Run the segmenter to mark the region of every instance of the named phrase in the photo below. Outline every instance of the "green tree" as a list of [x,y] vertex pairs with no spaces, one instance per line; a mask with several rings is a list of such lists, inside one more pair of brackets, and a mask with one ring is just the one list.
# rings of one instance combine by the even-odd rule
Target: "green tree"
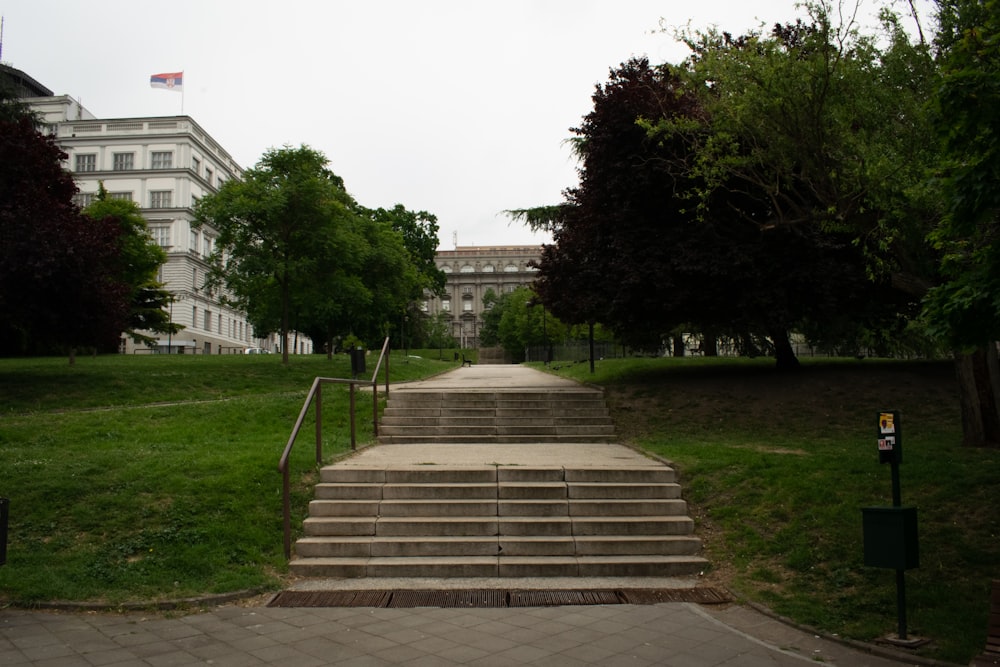
[[940,0],[941,28],[937,43],[942,55],[943,82],[937,100],[938,135],[942,138],[942,162],[940,176],[936,182],[944,193],[945,213],[932,238],[942,255],[943,284],[932,289],[927,299],[927,311],[937,332],[963,351],[958,356],[965,443],[972,445],[1000,445],[1000,379],[995,342],[1000,338],[1000,133],[1000,4],[995,0]]
[[171,322],[167,308],[172,296],[157,279],[160,267],[166,262],[166,254],[150,237],[147,224],[136,204],[130,200],[111,199],[101,182],[96,199],[82,212],[93,220],[104,220],[118,225],[120,232],[118,239],[120,276],[121,282],[129,288],[129,315],[124,331],[135,341],[150,344],[155,343],[155,338],[143,332],[148,331],[161,334],[176,333],[184,328]]
[[119,244],[122,229],[112,221],[90,219],[72,202],[77,189],[70,174],[61,165],[67,157],[51,136],[41,134],[36,127],[37,120],[10,93],[0,93],[0,337],[5,351],[17,353],[49,353],[68,350],[71,364],[78,346],[115,351],[129,311],[129,288],[121,279]]
[[[682,193],[704,222],[721,215],[735,216],[758,229],[761,240],[780,251],[771,255],[770,266],[802,268],[797,279],[787,285],[798,292],[790,303],[791,324],[803,318],[816,326],[848,317],[873,329],[890,329],[899,316],[912,317],[923,294],[935,278],[935,259],[923,239],[938,215],[938,198],[924,177],[935,156],[926,104],[936,86],[936,71],[928,45],[911,40],[894,13],[883,9],[881,34],[864,35],[850,19],[835,25],[829,2],[806,3],[811,22],[777,25],[768,33],[752,32],[737,38],[714,30],[685,35],[693,54],[685,64],[685,75],[703,103],[704,115],[696,119],[646,121],[653,137],[687,142],[689,151],[679,153],[694,185]],[[786,250],[805,248],[804,265]],[[865,272],[874,285],[861,285],[859,271]],[[822,275],[832,269],[840,278],[827,282]],[[815,264],[816,272],[808,268],[817,258],[833,263]],[[797,290],[802,278],[810,281],[806,290]],[[851,257],[856,247],[865,257]]]
[[[387,298],[377,299],[369,319],[368,336],[382,337],[395,328],[397,338],[408,342],[413,340],[422,317],[416,304],[423,299],[425,292],[435,295],[440,294],[445,284],[445,277],[435,264],[436,250],[439,242],[436,216],[424,211],[413,212],[398,204],[391,209],[361,209],[362,216],[373,224],[372,230],[378,230],[379,242],[372,245],[380,249],[378,261],[371,265],[368,282],[376,295]],[[396,268],[391,271],[386,271],[388,262]],[[387,280],[394,284],[385,284]]]
[[343,181],[328,169],[328,161],[322,153],[306,146],[269,150],[253,169],[247,171],[242,180],[227,181],[216,194],[200,199],[196,208],[196,223],[209,225],[218,231],[211,285],[225,285],[230,302],[245,311],[256,329],[281,333],[283,362],[288,363],[288,333],[295,322],[310,323],[339,317],[347,310],[362,310],[370,298],[359,277],[365,252],[362,236],[356,232],[357,206],[344,188]]

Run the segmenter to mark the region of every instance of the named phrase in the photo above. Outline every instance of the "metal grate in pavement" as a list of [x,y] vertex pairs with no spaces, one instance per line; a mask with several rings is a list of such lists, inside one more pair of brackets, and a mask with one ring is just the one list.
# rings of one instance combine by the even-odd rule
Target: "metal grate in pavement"
[[639,605],[675,602],[687,602],[701,604],[721,604],[733,601],[732,597],[724,590],[708,587],[679,589],[612,589],[590,590],[519,590],[487,589],[360,591],[281,591],[268,603],[268,607],[375,607],[412,608],[416,607],[465,608],[498,608],[628,604]]

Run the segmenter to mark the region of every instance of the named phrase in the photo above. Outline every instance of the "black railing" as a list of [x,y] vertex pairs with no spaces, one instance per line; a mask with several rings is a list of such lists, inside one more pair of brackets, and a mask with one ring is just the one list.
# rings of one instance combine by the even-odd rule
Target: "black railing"
[[378,437],[378,375],[384,360],[385,365],[385,393],[389,395],[389,337],[385,340],[371,380],[315,377],[278,464],[278,469],[282,474],[284,551],[286,559],[291,559],[291,512],[289,466],[289,457],[302,426],[309,412],[310,405],[315,405],[315,449],[316,465],[321,466],[323,461],[322,448],[322,385],[327,384],[349,384],[350,441],[352,450],[356,449],[355,393],[357,385],[371,385],[373,400],[373,436]]

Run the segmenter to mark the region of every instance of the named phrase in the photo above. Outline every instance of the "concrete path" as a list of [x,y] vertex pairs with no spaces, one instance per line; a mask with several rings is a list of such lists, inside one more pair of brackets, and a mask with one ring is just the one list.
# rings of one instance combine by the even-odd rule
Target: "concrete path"
[[889,667],[906,663],[875,656],[795,630],[742,607],[719,609],[682,603],[643,606],[620,605],[505,609],[281,608],[222,606],[206,612],[183,615],[31,612],[11,609],[0,609],[0,666],[85,667],[100,665],[185,666],[189,665],[310,667],[324,665],[480,665],[484,666],[531,665],[606,665],[702,667],[803,667],[811,663],[852,667]]
[[[810,664],[874,667],[919,663],[886,648],[880,656],[793,628],[751,608],[737,605],[701,606],[685,603],[489,609],[397,608],[268,608],[268,596],[239,605],[226,605],[191,614],[127,614],[47,612],[0,608],[0,666],[54,667],[110,665],[280,665],[284,667],[323,665],[605,665],[748,666],[801,666]],[[620,445],[560,445],[450,446],[398,445],[367,448],[338,465],[419,465],[522,464],[663,465]],[[475,366],[459,369],[430,380],[393,387],[392,391],[462,388],[469,391],[545,387],[552,391],[578,391],[580,385],[520,366]],[[470,588],[492,585],[508,588],[554,587],[595,588],[622,586],[622,581],[509,580],[428,581],[362,580],[296,583],[296,589],[452,586]],[[636,586],[693,586],[698,582],[687,580],[630,580]]]

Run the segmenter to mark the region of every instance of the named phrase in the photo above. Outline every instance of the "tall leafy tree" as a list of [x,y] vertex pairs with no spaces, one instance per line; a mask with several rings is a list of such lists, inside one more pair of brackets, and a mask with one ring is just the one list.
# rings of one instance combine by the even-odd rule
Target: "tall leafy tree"
[[224,286],[236,306],[245,310],[256,327],[281,333],[283,362],[288,363],[288,332],[296,321],[316,321],[319,309],[329,318],[338,315],[338,301],[364,300],[364,295],[355,296],[361,285],[351,277],[359,274],[358,259],[365,253],[354,227],[356,204],[344,188],[343,181],[330,170],[324,154],[306,146],[268,150],[256,166],[245,173],[243,179],[227,181],[217,193],[199,200],[196,210],[197,223],[209,225],[218,231],[212,284]]
[[557,314],[575,323],[604,322],[627,344],[656,346],[674,328],[690,322],[704,330],[707,341],[724,328],[734,334],[766,333],[773,339],[779,367],[795,366],[787,331],[801,318],[829,315],[866,288],[863,266],[849,239],[814,225],[778,229],[761,225],[769,203],[747,188],[708,187],[711,174],[698,172],[699,142],[711,142],[712,120],[700,89],[680,70],[670,66],[652,67],[642,58],[623,64],[594,95],[594,109],[575,132],[581,161],[580,186],[567,191],[567,202],[561,207],[529,213],[552,225],[555,244],[544,249],[536,289]]
[[943,81],[938,98],[938,134],[942,140],[942,161],[940,178],[936,181],[944,193],[945,213],[932,238],[942,253],[943,284],[933,289],[927,299],[927,310],[939,333],[964,351],[958,357],[965,441],[974,445],[1000,445],[1000,378],[995,341],[1000,340],[1000,131],[1000,4],[995,0],[940,0],[941,28],[937,42],[942,54]]
[[116,350],[120,333],[126,328],[130,291],[121,278],[120,229],[112,220],[93,220],[83,215],[72,200],[77,190],[72,178],[61,166],[66,157],[52,137],[39,133],[33,117],[8,93],[0,96],[0,335],[5,341],[4,349],[19,352],[69,351],[71,364],[78,346]]
[[171,296],[158,279],[159,269],[167,261],[166,253],[149,237],[148,226],[135,201],[110,198],[102,183],[95,200],[84,209],[84,214],[93,220],[117,223],[120,233],[118,237],[120,278],[129,290],[129,312],[124,331],[136,341],[152,344],[156,339],[144,332],[164,334],[179,332],[182,327],[170,321],[167,308],[170,302]]

